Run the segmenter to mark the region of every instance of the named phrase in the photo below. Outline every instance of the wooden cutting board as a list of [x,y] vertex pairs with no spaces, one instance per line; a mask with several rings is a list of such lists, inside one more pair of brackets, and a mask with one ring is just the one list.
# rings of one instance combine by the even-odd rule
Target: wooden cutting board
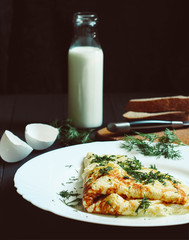
[[[110,141],[113,140],[122,140],[124,136],[122,133],[122,135],[115,133],[110,132],[107,128],[102,128],[96,132],[96,137],[95,135],[96,140]],[[178,129],[176,130],[176,134],[180,139],[183,143],[189,145],[189,128],[186,128],[182,129]],[[155,132],[158,136],[162,136],[163,135],[163,131],[159,131],[161,132]],[[139,136],[135,135],[133,136],[137,136],[137,137]]]

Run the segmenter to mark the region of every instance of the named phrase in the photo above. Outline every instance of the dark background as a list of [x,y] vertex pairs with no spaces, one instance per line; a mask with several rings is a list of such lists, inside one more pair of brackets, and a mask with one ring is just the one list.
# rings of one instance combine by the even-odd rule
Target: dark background
[[104,92],[129,92],[133,91],[137,92],[141,91],[159,93],[169,92],[173,94],[181,94],[188,95],[189,63],[189,1],[175,0],[114,0],[110,1],[104,0],[0,0],[0,94],[19,93],[63,93],[67,92],[67,53],[72,37],[72,17],[74,12],[79,11],[96,11],[99,17],[99,37],[104,53],[105,58],[104,71]]

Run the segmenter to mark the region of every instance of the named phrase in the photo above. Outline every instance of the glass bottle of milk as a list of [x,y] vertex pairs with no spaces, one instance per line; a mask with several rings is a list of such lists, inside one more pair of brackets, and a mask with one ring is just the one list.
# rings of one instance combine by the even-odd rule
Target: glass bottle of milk
[[103,119],[103,52],[98,40],[97,37],[96,27],[98,19],[96,13],[91,13],[79,12],[74,14],[74,35],[72,43],[69,49],[68,56],[68,117],[72,119],[73,123],[76,127],[83,128],[93,128],[102,125]]

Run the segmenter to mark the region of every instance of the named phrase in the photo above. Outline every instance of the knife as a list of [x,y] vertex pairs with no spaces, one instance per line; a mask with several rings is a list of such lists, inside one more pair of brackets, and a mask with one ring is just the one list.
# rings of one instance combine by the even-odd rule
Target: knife
[[189,121],[173,121],[155,120],[140,120],[142,121],[124,122],[114,123],[110,123],[107,125],[107,129],[111,132],[122,132],[127,133],[131,131],[132,130],[140,130],[147,129],[166,128],[174,128],[172,129],[178,128],[189,127]]

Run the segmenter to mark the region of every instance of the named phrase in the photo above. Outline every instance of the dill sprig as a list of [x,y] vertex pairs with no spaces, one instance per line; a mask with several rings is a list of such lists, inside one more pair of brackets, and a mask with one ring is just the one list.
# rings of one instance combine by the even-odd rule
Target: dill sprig
[[157,168],[155,164],[153,166],[151,163],[150,167],[151,169],[156,170],[157,170]]
[[112,169],[113,171],[113,168],[109,166],[108,166],[104,168],[101,168],[99,171],[102,176],[107,175],[109,175],[109,173]]
[[93,158],[94,157],[91,162],[92,163],[96,163],[100,165],[98,166],[103,166],[110,162],[111,161],[115,161],[115,155],[113,155],[107,156],[109,155],[100,156],[96,154],[93,154]]
[[129,171],[141,170],[143,166],[139,160],[134,157],[133,160],[125,160],[123,163],[122,161],[118,162],[119,166],[121,166],[124,170]]
[[[124,179],[128,179],[130,178],[129,175],[130,176],[137,182],[139,182],[145,185],[151,183],[153,186],[155,182],[155,181],[159,181],[161,184],[166,185],[166,180],[169,181],[170,181],[174,184],[178,184],[180,183],[171,176],[172,175],[167,174],[163,174],[159,171],[157,171],[157,169],[154,164],[153,169],[154,167],[154,169],[149,172],[144,172],[140,171],[142,168],[142,164],[138,161],[140,160],[135,160],[132,165],[127,163],[131,162],[133,161],[118,162],[119,166],[124,170],[125,170],[129,176],[125,176],[124,175]],[[154,170],[155,168],[155,171],[152,171]],[[137,162],[137,166],[136,164]]]
[[81,129],[74,126],[71,119],[67,118],[67,119],[60,121],[61,120],[56,120],[51,123],[51,125],[59,129],[59,134],[58,138],[61,143],[61,145],[66,146],[68,146],[78,144],[87,143],[92,141],[90,138],[90,133],[94,130],[90,129]]
[[[68,192],[68,190],[64,190],[59,193],[59,194],[62,198],[64,200],[62,200],[67,206],[72,207],[76,207],[81,205],[82,203],[82,199],[83,198],[77,197],[81,194],[75,193],[72,191]],[[70,197],[74,197],[74,199],[68,202],[68,201]]]
[[[127,135],[123,138],[124,142],[121,147],[124,148],[129,151],[133,150],[133,148],[135,148],[141,153],[146,156],[154,156],[159,157],[164,156],[165,158],[174,159],[180,159],[181,157],[180,151],[175,149],[177,147],[180,145],[184,145],[181,141],[176,135],[176,134],[175,130],[171,131],[167,128],[164,132],[164,135],[160,137],[156,134],[150,133],[152,134],[147,134],[136,132],[137,135],[140,136],[140,139],[133,136]],[[155,139],[158,142],[154,143]]]
[[145,195],[144,195],[143,199],[140,200],[140,203],[138,207],[135,211],[138,215],[138,213],[139,209],[143,209],[144,210],[144,214],[145,213],[147,209],[148,209],[150,205],[150,201],[147,199]]

